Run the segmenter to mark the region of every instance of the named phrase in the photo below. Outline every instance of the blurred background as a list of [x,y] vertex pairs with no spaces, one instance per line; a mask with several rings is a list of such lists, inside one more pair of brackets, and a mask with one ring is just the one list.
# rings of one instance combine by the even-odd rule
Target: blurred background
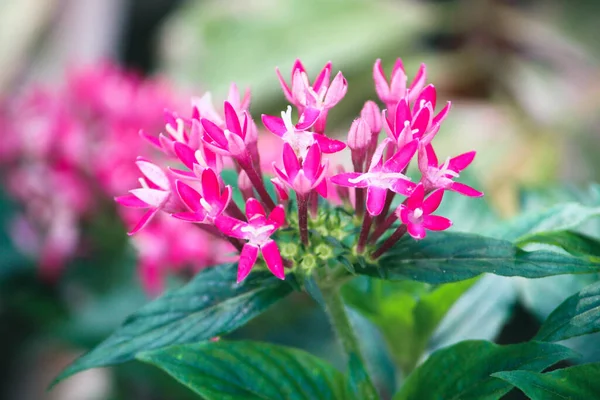
[[[180,285],[191,273],[220,260],[207,238],[160,220],[131,241],[125,234],[135,216],[119,211],[111,199],[136,185],[135,157],[149,148],[137,134],[141,127],[154,136],[164,128],[163,108],[189,113],[189,98],[210,91],[217,105],[225,98],[231,81],[252,89],[252,114],[277,113],[287,106],[273,70],[277,65],[287,77],[295,59],[300,57],[312,77],[329,61],[349,79],[348,95],[330,114],[331,135],[343,136],[367,99],[377,100],[372,81],[372,63],[379,57],[389,73],[396,58],[401,56],[410,79],[423,61],[427,64],[428,80],[436,85],[443,100],[453,100],[453,109],[437,139],[443,157],[474,149],[479,153],[468,178],[484,189],[487,198],[476,203],[456,201],[444,205],[445,214],[457,222],[453,229],[478,232],[498,219],[526,210],[573,200],[600,206],[600,189],[588,185],[600,175],[600,45],[600,2],[591,0],[232,0],[3,0],[0,4],[0,266],[0,400],[190,399],[194,396],[158,371],[135,363],[82,373],[46,393],[47,384],[72,359],[107,336],[126,316],[168,287]],[[530,281],[485,276],[455,304],[429,343],[429,350],[468,338],[484,338],[504,343],[528,340],[555,305],[596,277],[563,277]],[[325,319],[310,299],[297,294],[234,335],[291,344],[340,363]],[[381,390],[391,394],[400,383],[379,333],[367,319],[355,314]],[[596,336],[571,342],[589,360],[600,360]],[[165,232],[186,237],[175,245],[164,240]],[[591,223],[582,228],[590,235],[600,236],[600,226]],[[309,324],[311,333],[299,335],[297,327]],[[285,307],[296,307],[298,313],[284,313]]]

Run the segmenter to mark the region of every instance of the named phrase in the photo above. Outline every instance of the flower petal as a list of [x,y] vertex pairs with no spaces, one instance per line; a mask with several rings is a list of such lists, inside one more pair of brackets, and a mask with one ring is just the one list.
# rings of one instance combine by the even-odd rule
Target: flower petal
[[445,230],[452,226],[452,222],[447,218],[440,216],[431,215],[423,216],[423,226],[427,229],[434,231],[440,231]]
[[321,161],[321,152],[318,144],[311,145],[303,162],[302,168],[307,178],[312,182],[314,182],[318,174]]
[[453,182],[450,187],[449,189],[456,192],[469,197],[481,197],[485,194],[469,186],[459,182]]
[[381,63],[381,59],[377,59],[373,67],[373,78],[375,85],[375,89],[379,98],[384,102],[386,102],[389,96],[390,89],[383,69]]
[[201,118],[201,123],[206,133],[215,143],[219,148],[226,149],[228,144],[223,130],[220,128],[213,122],[205,118]]
[[432,214],[440,205],[443,198],[444,193],[444,189],[440,189],[433,192],[423,201],[422,208],[425,215]]
[[248,223],[244,222],[232,217],[224,215],[221,215],[216,218],[214,222],[216,227],[225,235],[241,239],[248,239],[248,233],[242,231],[242,228],[247,227]]
[[260,247],[263,257],[264,258],[268,268],[273,274],[273,275],[282,280],[285,279],[285,276],[283,264],[280,252],[275,241],[270,240],[264,244]]
[[179,142],[175,142],[173,148],[175,153],[178,158],[185,166],[191,170],[193,169],[193,164],[197,162],[195,155],[195,151],[187,145],[183,143]]
[[183,182],[178,180],[175,185],[177,193],[181,200],[187,207],[190,211],[197,212],[204,207],[201,206],[201,201],[202,197],[197,191],[188,185]]
[[119,196],[114,198],[115,201],[119,204],[126,207],[135,208],[147,208],[150,206],[149,205],[132,194],[127,194],[129,195]]
[[420,139],[426,133],[432,121],[432,111],[430,106],[426,106],[421,108],[414,117],[411,126],[411,128],[415,131],[414,136]]
[[243,247],[239,258],[238,265],[237,283],[241,282],[247,277],[255,263],[258,255],[259,247],[250,243],[246,243]]
[[131,190],[129,192],[142,201],[148,204],[149,206],[159,208],[163,205],[168,198],[170,194],[169,192],[163,190],[146,188],[140,188]]
[[294,179],[301,167],[297,156],[292,148],[288,143],[284,143],[283,150],[283,161],[286,173],[290,180]]
[[418,184],[414,190],[410,197],[407,198],[404,204],[405,204],[408,209],[413,210],[422,207],[423,203],[424,195],[424,188],[422,184]]
[[397,178],[390,186],[390,190],[401,195],[408,196],[412,195],[417,185],[413,182],[407,179]]
[[239,119],[238,115],[233,106],[228,101],[224,101],[224,109],[225,121],[227,129],[238,136],[243,137],[244,135]]
[[352,187],[363,188],[368,186],[368,180],[362,180],[358,182],[350,182],[357,179],[364,174],[352,172],[350,173],[343,173],[335,175],[330,178],[331,182],[337,185],[347,187]]
[[263,114],[261,117],[264,126],[271,132],[275,134],[280,137],[284,135],[288,131],[282,118],[277,117]]
[[393,157],[386,161],[382,169],[387,172],[403,172],[406,168],[412,159],[417,150],[418,144],[418,140],[413,140],[401,148]]
[[330,78],[330,76],[332,65],[331,61],[329,61],[320,72],[318,76],[316,77],[314,82],[312,86],[315,92],[319,92],[319,91],[322,86],[327,87],[328,87]]
[[203,171],[201,178],[202,192],[203,196],[206,200],[211,206],[220,206],[220,186],[219,181],[215,173],[212,169],[208,168]]
[[168,177],[160,167],[150,162],[141,159],[137,159],[136,164],[144,176],[153,183],[160,188],[166,190],[170,188]]
[[338,72],[328,89],[323,104],[326,109],[330,108],[336,105],[346,94],[348,85],[346,80],[340,71]]
[[282,205],[279,205],[273,209],[269,215],[268,220],[274,224],[277,228],[285,224],[285,211]]
[[448,168],[453,171],[458,172],[462,171],[470,165],[474,159],[476,153],[474,150],[469,152],[465,153],[452,158],[449,161]]
[[414,101],[425,85],[426,79],[426,66],[423,62],[420,67],[418,71],[411,84],[409,92],[409,101]]
[[207,216],[205,212],[201,212],[204,210],[200,210],[198,213],[194,212],[187,212],[175,213],[170,216],[174,217],[174,218],[188,222],[201,223],[207,222],[206,216],[207,218]]
[[265,211],[263,207],[259,201],[254,198],[249,198],[246,203],[246,214],[248,221],[250,221],[256,217],[258,216],[265,217],[266,215]]
[[420,224],[410,223],[410,221],[407,225],[409,235],[416,239],[423,239],[426,235],[426,231],[424,226]]
[[384,207],[387,191],[387,189],[374,186],[370,186],[367,190],[367,194],[366,205],[367,210],[372,216],[376,216],[380,214]]
[[440,124],[447,116],[450,110],[451,106],[451,102],[447,102],[446,106],[433,118],[432,123],[433,125]]
[[291,91],[280,72],[279,68],[276,67],[275,70],[282,89],[286,98],[290,103],[294,103],[294,100],[292,96],[292,92]]
[[320,110],[315,108],[308,107],[304,111],[300,117],[298,123],[295,127],[298,131],[303,131],[307,130],[314,125],[318,118],[320,114]]
[[345,148],[346,144],[343,142],[338,140],[332,139],[322,134],[313,134],[313,138],[318,144],[322,153],[329,154],[337,153]]
[[152,208],[146,212],[138,222],[136,226],[129,232],[128,233],[129,236],[133,235],[145,227],[159,210],[158,208]]
[[420,92],[415,102],[415,107],[419,108],[423,107],[426,103],[430,102],[434,110],[436,106],[437,96],[436,90],[433,84],[429,84]]

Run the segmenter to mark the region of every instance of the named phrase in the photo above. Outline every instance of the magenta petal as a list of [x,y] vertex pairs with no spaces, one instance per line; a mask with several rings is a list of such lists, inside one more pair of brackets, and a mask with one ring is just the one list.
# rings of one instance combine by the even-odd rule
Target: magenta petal
[[384,207],[387,190],[383,188],[372,186],[370,186],[367,191],[366,206],[367,210],[372,216],[376,216],[380,214]]
[[315,92],[319,92],[320,88],[323,86],[327,87],[329,84],[330,76],[332,65],[331,61],[329,61],[320,72],[318,76],[316,77],[313,85],[313,89]]
[[232,197],[232,190],[231,186],[227,185],[224,190],[219,201],[218,210],[217,215],[219,215],[226,209],[230,202]]
[[172,214],[172,217],[181,220],[188,222],[193,222],[202,223],[206,221],[206,213],[202,213],[200,212],[196,213],[192,212],[179,212],[181,213],[176,213]]
[[424,196],[424,188],[422,184],[418,184],[420,185],[417,185],[412,194],[407,199],[405,203],[406,207],[412,210],[422,207]]
[[297,131],[303,131],[307,130],[314,125],[318,118],[320,114],[320,110],[313,108],[308,107],[304,111],[300,117],[298,123],[295,127]]
[[227,148],[227,140],[224,133],[222,129],[218,127],[215,123],[205,118],[201,118],[201,123],[206,133],[219,147],[223,148]]
[[422,90],[417,98],[415,103],[417,108],[419,108],[426,104],[427,102],[431,103],[433,110],[436,106],[437,95],[436,90],[433,84],[429,84]]
[[422,239],[426,236],[426,232],[424,226],[420,224],[410,223],[407,224],[408,232],[413,238],[418,239]]
[[132,194],[127,195],[115,197],[115,201],[119,204],[126,207],[135,208],[147,208],[150,206],[149,205]]
[[319,170],[321,159],[321,152],[318,144],[311,145],[303,162],[302,168],[306,176],[311,182],[315,182]]
[[439,162],[437,156],[433,147],[431,144],[427,144],[424,149],[426,153],[426,157],[428,166],[435,167],[437,168],[439,166]]
[[297,70],[298,71],[305,73],[306,71],[306,70],[300,59],[296,59],[292,67],[292,79]]
[[[168,167],[168,169],[171,173],[177,177],[180,177],[186,179],[197,179],[197,177],[195,173],[191,171],[176,169],[177,168]],[[197,163],[194,167],[194,169],[198,168],[203,169],[203,167],[200,167]]]
[[220,202],[220,186],[219,182],[215,173],[212,169],[208,168],[203,171],[201,178],[202,193],[207,202],[213,206],[218,206]]
[[285,223],[285,211],[282,205],[278,205],[278,206],[274,208],[272,212],[270,213],[268,218],[271,222],[275,224],[277,228],[281,226]]
[[433,125],[439,124],[446,118],[450,110],[451,106],[451,102],[448,102],[444,108],[433,118],[432,123]]
[[261,245],[261,251],[266,263],[268,268],[273,274],[275,276],[280,279],[285,279],[285,276],[283,264],[280,252],[275,241],[269,239],[265,244]]
[[411,125],[412,129],[418,131],[414,134],[416,138],[421,138],[427,131],[431,123],[432,118],[431,107],[422,107],[417,113],[414,117],[414,119]]
[[328,89],[323,103],[325,108],[330,108],[334,106],[345,96],[347,89],[347,82],[341,72],[338,72]]
[[248,275],[255,264],[258,254],[259,248],[255,245],[247,243],[243,247],[239,258],[238,265],[237,283],[242,282]]
[[158,208],[152,208],[146,212],[138,222],[136,226],[129,232],[128,231],[128,235],[133,235],[145,227],[151,220],[158,211],[159,211]]
[[394,133],[396,138],[404,128],[406,120],[410,123],[412,119],[410,108],[406,98],[402,98],[398,103],[396,107],[395,114]]
[[453,171],[458,172],[462,171],[470,165],[474,159],[476,153],[475,151],[471,151],[452,158],[449,161],[448,168]]
[[418,145],[418,140],[413,140],[405,145],[391,158],[385,162],[384,166],[384,170],[390,172],[401,172],[407,167],[414,155],[417,149]]
[[417,186],[415,183],[407,179],[396,179],[391,185],[390,189],[394,192],[405,196],[409,196],[413,193]]
[[444,217],[440,216],[431,215],[423,216],[423,226],[427,229],[434,231],[442,231],[447,229],[453,224],[450,220]]
[[283,183],[290,184],[290,178],[281,170],[277,167],[275,163],[272,163],[273,171],[274,169],[275,173]]
[[154,136],[152,136],[148,134],[143,130],[140,130],[139,133],[140,136],[149,142],[156,147],[160,149],[162,147],[160,142],[158,138]]
[[396,215],[400,221],[404,224],[408,225],[410,222],[410,215],[412,212],[408,207],[402,204],[395,211]]
[[287,129],[282,118],[277,117],[263,114],[261,118],[264,126],[270,131],[280,137],[284,135],[287,131]]
[[243,137],[243,134],[238,115],[233,106],[228,101],[224,101],[224,108],[225,120],[227,129],[238,136]]
[[242,231],[242,228],[248,226],[248,223],[244,222],[232,217],[224,215],[220,215],[214,220],[215,225],[221,232],[227,236],[230,236],[241,239],[247,239],[247,233]]
[[353,172],[351,173],[342,173],[331,177],[330,179],[332,183],[342,186],[347,187],[354,187],[363,188],[368,186],[368,182],[366,179],[360,181],[356,183],[350,181],[358,178],[364,174]]
[[426,79],[426,66],[423,62],[420,67],[410,87],[410,91],[409,95],[411,101],[415,100],[418,95],[424,87]]
[[327,188],[327,181],[326,179],[322,179],[319,184],[315,187],[315,189],[319,195],[323,197],[323,198],[327,198],[328,191]]
[[333,139],[321,134],[314,134],[313,137],[318,144],[322,152],[326,154],[331,154],[336,153],[342,150],[346,147],[345,143],[341,141]]
[[481,197],[485,194],[469,186],[459,182],[453,182],[450,187],[449,189],[469,197]]
[[279,68],[275,67],[276,74],[277,76],[283,91],[286,98],[290,103],[294,102],[291,91],[280,72]]
[[286,173],[290,180],[294,179],[301,167],[298,159],[293,149],[288,143],[284,143],[283,152],[283,161]]
[[436,190],[429,195],[423,202],[422,207],[424,214],[427,215],[432,214],[438,208],[441,203],[444,194],[444,190]]
[[375,88],[379,98],[384,102],[388,99],[389,95],[389,86],[385,76],[385,74],[381,64],[381,59],[377,59],[373,67],[373,79],[375,84]]
[[264,209],[259,201],[254,198],[249,198],[246,203],[246,214],[248,221],[249,221],[258,216],[265,217],[266,214]]
[[181,200],[191,211],[196,212],[203,208],[200,204],[202,197],[198,192],[188,185],[181,181],[176,181],[176,190]]
[[195,151],[187,145],[183,143],[179,142],[175,142],[173,148],[176,155],[181,162],[189,169],[193,169],[193,164],[197,162],[195,155]]

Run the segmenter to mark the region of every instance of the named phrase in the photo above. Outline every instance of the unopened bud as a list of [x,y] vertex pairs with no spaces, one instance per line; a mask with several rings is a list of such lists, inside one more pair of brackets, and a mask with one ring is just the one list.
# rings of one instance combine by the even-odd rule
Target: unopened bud
[[364,105],[361,111],[361,118],[366,121],[373,135],[378,135],[382,128],[382,118],[381,111],[375,102],[368,100]]
[[370,128],[365,119],[361,118],[357,118],[352,124],[348,134],[348,145],[353,152],[364,151],[369,144],[371,139],[371,132]]
[[245,201],[246,201],[250,198],[254,197],[253,185],[249,178],[247,174],[244,170],[240,170],[238,177],[238,187]]

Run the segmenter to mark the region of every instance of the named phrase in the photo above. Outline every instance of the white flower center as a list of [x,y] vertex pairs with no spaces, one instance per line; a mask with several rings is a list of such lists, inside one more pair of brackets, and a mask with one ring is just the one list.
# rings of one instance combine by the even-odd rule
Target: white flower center
[[387,189],[390,189],[392,185],[395,181],[399,179],[410,180],[407,176],[401,173],[397,172],[367,172],[355,178],[352,178],[348,180],[351,183],[356,184],[364,181],[368,182],[369,186],[374,186]]
[[175,130],[170,124],[165,125],[166,130],[172,137],[176,139],[176,141],[183,142],[184,142],[184,122],[181,118],[177,118],[176,121],[177,126]]
[[255,227],[251,225],[248,225],[241,228],[242,233],[250,233],[249,242],[260,246],[266,242],[269,238],[271,233],[275,227],[274,225],[266,225],[258,227]]

